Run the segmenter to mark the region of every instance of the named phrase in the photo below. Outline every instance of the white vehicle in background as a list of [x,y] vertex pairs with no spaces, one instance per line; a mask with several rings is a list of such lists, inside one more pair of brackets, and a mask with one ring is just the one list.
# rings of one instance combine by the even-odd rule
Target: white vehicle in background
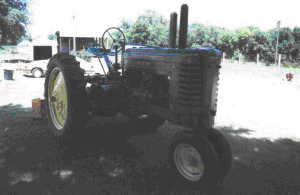
[[21,71],[26,75],[32,75],[36,78],[39,78],[45,75],[47,69],[47,65],[49,61],[49,59],[45,60],[43,60],[33,61],[29,63],[20,64],[19,69],[18,67],[17,71]]
[[76,60],[80,62],[80,67],[85,70],[85,75],[92,75],[94,74],[96,69],[95,68],[95,64],[94,64],[90,62],[88,62],[81,58],[77,57],[76,56]]
[[[41,60],[33,61],[29,63],[20,64],[19,68],[15,70],[20,71],[21,71],[26,75],[31,75],[36,78],[38,78],[43,77],[46,73],[48,64],[50,59],[46,59],[48,60]],[[94,66],[93,65],[78,57],[76,57],[76,60],[80,62],[80,67],[85,70],[85,73],[86,75],[91,74],[95,72]]]

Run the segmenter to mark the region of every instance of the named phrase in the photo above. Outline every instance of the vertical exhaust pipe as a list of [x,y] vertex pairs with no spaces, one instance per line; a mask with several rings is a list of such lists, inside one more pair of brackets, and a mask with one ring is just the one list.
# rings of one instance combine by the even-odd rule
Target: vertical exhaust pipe
[[187,44],[187,36],[188,20],[188,8],[187,4],[183,4],[181,7],[180,23],[179,40],[179,48],[181,49],[185,49]]
[[176,47],[176,43],[177,27],[177,13],[173,12],[171,15],[170,20],[169,38],[169,46],[170,48],[174,48]]
[[[60,52],[61,52],[60,38],[60,31],[58,31],[54,34],[57,36],[57,53]],[[54,54],[53,53],[53,55],[54,55]]]

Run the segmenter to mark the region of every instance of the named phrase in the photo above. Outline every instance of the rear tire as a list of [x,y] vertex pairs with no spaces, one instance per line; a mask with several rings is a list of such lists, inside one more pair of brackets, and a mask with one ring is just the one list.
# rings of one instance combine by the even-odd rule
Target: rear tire
[[47,118],[55,141],[59,142],[60,146],[72,148],[70,147],[76,145],[81,145],[77,142],[82,134],[84,133],[84,128],[88,119],[88,95],[86,89],[86,83],[84,80],[83,72],[75,58],[75,57],[67,53],[58,53],[52,57],[47,67],[45,82],[44,87],[45,85],[45,106]]
[[169,150],[168,159],[169,163],[169,176],[173,181],[174,186],[177,188],[190,190],[191,189],[206,191],[211,187],[213,188],[218,182],[218,177],[220,168],[217,153],[214,148],[208,140],[198,132],[189,130],[184,130],[175,134],[170,143]]

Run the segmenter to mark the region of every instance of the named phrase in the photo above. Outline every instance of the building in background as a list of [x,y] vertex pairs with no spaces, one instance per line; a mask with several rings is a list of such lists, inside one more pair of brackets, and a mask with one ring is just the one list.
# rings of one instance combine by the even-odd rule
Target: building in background
[[90,35],[77,35],[65,33],[60,33],[62,32],[58,31],[55,33],[57,37],[57,45],[58,43],[57,50],[59,52],[69,52],[75,48],[76,51],[78,51],[83,49],[87,50],[88,48],[95,47],[100,47],[100,38],[96,38]]
[[46,37],[38,37],[38,38],[32,41],[32,42],[25,40],[21,42],[17,45],[17,50],[19,55],[24,59],[32,61],[43,60],[45,60],[51,58],[52,56],[53,55],[57,53],[57,41],[55,40],[51,40]]

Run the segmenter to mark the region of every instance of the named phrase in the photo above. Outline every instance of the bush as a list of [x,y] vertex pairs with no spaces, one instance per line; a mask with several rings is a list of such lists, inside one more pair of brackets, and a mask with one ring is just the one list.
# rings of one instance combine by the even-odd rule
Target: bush
[[293,62],[287,61],[283,61],[282,63],[281,61],[281,66],[287,68],[291,68],[295,69],[296,68],[300,68],[300,62]]
[[92,58],[92,55],[89,53],[84,49],[81,50],[76,52],[72,50],[70,52],[71,55],[76,56],[80,58],[86,60],[84,61],[90,62]]
[[3,49],[0,49],[0,55],[5,55],[6,53],[7,52]]
[[271,66],[271,62],[268,60],[266,60],[265,63],[266,66]]
[[[229,61],[232,61],[230,62],[239,61],[239,54],[240,52],[238,48],[237,50],[235,50],[233,58]],[[242,53],[241,56],[241,61],[244,65],[246,62],[246,60],[244,55]]]

